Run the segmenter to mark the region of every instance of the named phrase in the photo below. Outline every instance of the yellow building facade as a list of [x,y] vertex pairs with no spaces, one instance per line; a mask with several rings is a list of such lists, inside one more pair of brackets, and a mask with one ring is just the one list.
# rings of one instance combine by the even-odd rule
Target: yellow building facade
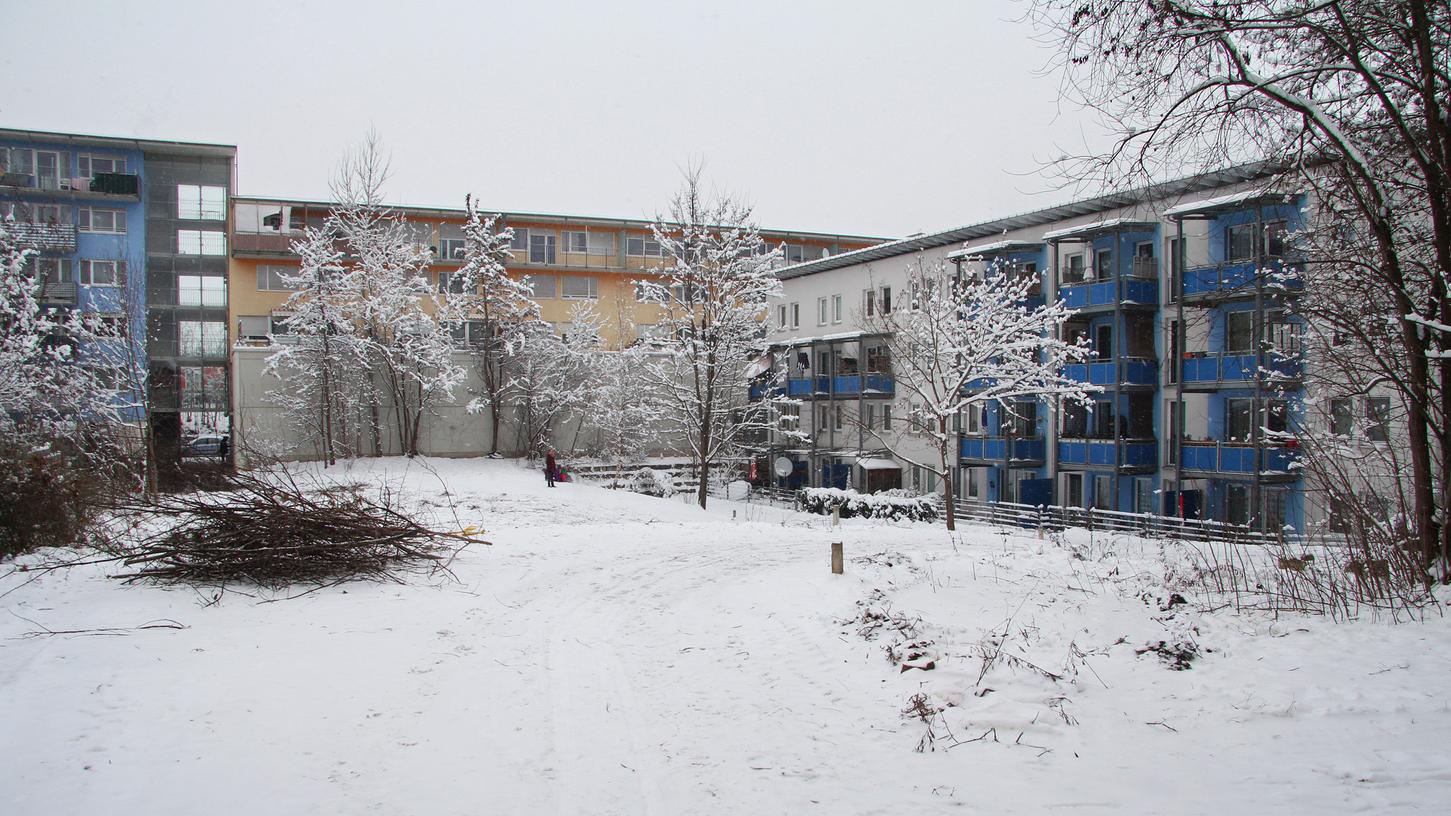
[[[603,341],[611,348],[623,348],[648,332],[661,318],[660,307],[636,301],[635,284],[664,262],[648,221],[505,212],[498,225],[515,229],[509,273],[530,283],[544,319],[562,330],[577,303],[590,302],[604,319]],[[291,248],[307,226],[320,226],[329,213],[329,203],[246,197],[232,198],[228,296],[230,341],[247,345],[266,345],[272,337],[285,334],[285,303],[292,293],[283,280],[286,272],[295,271],[300,261]],[[404,216],[434,255],[429,271],[434,292],[440,289],[440,279],[462,265],[464,210],[400,207],[394,210]],[[784,246],[784,264],[812,260],[880,243],[881,238],[761,229],[767,243]]]

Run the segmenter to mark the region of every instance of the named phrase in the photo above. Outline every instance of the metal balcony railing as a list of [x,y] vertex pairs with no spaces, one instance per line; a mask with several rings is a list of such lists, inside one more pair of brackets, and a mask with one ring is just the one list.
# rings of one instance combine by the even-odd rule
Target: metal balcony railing
[[1157,460],[1157,442],[1150,439],[1140,439],[1115,441],[1111,439],[1067,439],[1058,441],[1058,464],[1123,468],[1132,467],[1153,467]]
[[1257,446],[1251,443],[1212,441],[1186,441],[1182,443],[1181,469],[1214,473],[1246,474],[1267,473],[1292,473],[1298,454],[1297,450],[1283,445],[1262,444]]
[[75,252],[77,245],[77,231],[75,225],[47,223],[15,223],[7,227],[14,241],[22,247],[45,252]]

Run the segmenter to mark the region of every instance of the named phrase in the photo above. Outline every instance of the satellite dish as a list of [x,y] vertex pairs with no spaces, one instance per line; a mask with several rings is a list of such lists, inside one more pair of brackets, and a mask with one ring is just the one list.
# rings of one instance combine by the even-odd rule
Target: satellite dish
[[773,463],[773,470],[776,475],[783,478],[790,476],[794,470],[794,464],[792,460],[784,456],[780,456],[775,459]]

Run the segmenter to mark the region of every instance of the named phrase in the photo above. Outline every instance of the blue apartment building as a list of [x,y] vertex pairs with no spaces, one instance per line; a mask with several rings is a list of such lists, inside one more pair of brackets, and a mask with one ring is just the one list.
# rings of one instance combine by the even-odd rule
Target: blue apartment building
[[[1302,284],[1287,237],[1302,225],[1304,198],[1271,188],[1272,177],[1257,165],[1243,167],[904,240],[782,269],[785,311],[872,291],[860,312],[880,307],[880,293],[909,262],[939,259],[952,274],[1009,274],[1034,280],[1027,306],[1060,299],[1076,312],[1062,329],[1066,338],[1086,342],[1091,359],[1066,367],[1066,375],[1098,387],[1090,406],[1030,400],[984,406],[959,419],[959,499],[1049,504],[1210,519],[1268,530],[1305,529],[1307,507],[1296,460],[1295,430],[1303,417],[1301,328],[1290,307]],[[835,335],[816,335],[784,325],[774,327],[776,382],[801,401],[801,425],[808,437],[765,447],[762,458],[797,463],[783,487],[813,485],[873,490],[902,485],[926,491],[938,486],[871,438],[900,431],[881,425],[880,416],[909,408],[894,404],[894,373],[880,342],[844,323]]]
[[[179,460],[183,415],[215,415],[227,412],[226,279],[226,222],[235,169],[235,148],[229,146],[4,129],[0,129],[0,217],[11,219],[13,235],[20,244],[35,251],[33,270],[45,283],[42,300],[48,305],[96,312],[117,325],[118,344],[128,343],[145,376],[130,419],[151,422],[162,462]],[[124,354],[125,345],[99,351]]]

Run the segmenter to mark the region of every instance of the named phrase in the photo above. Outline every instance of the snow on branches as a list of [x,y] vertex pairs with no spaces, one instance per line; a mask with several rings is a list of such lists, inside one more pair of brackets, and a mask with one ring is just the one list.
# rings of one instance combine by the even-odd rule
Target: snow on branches
[[691,169],[664,216],[657,217],[652,230],[666,260],[657,277],[638,282],[642,301],[658,304],[665,312],[657,327],[657,343],[666,354],[649,362],[651,377],[662,396],[669,416],[683,433],[699,475],[698,504],[706,507],[709,469],[738,448],[743,434],[751,425],[744,409],[751,379],[748,367],[765,349],[762,326],[769,298],[781,293],[781,284],[772,272],[780,257],[780,248],[768,248],[751,219],[751,209],[726,197],[708,198],[702,187],[700,170]]
[[910,307],[864,318],[869,331],[883,334],[891,357],[899,394],[907,397],[913,408],[907,419],[910,431],[929,440],[937,460],[922,461],[896,440],[873,434],[899,458],[935,472],[943,481],[950,528],[952,524],[952,466],[955,459],[953,417],[975,407],[995,402],[1008,412],[1018,399],[1062,399],[1087,404],[1097,387],[1065,377],[1064,366],[1088,358],[1087,345],[1058,340],[1061,326],[1074,313],[1060,301],[1031,308],[1027,302],[1031,280],[990,268],[984,276],[955,275],[941,262],[928,264],[919,259],[908,268],[907,286],[912,295]]

